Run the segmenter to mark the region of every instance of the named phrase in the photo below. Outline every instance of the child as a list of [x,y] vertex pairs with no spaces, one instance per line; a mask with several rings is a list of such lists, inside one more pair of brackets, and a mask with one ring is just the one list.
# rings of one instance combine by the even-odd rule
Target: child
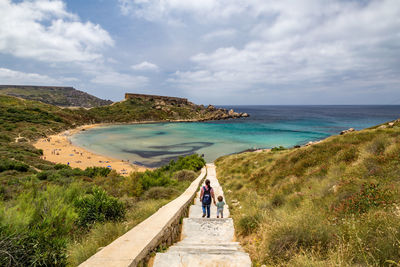
[[223,197],[222,196],[218,196],[218,203],[216,204],[217,208],[217,218],[219,218],[219,214],[221,214],[221,218],[223,218],[223,210],[225,203],[223,200]]

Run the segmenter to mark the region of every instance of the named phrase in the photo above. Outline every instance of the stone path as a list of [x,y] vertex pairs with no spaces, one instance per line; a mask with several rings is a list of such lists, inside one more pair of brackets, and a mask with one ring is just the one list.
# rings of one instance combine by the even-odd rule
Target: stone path
[[[229,210],[226,204],[224,210],[224,219],[216,219],[216,207],[212,203],[211,214],[211,218],[202,218],[202,210],[199,198],[200,192],[198,192],[195,202],[190,208],[188,218],[183,219],[182,240],[169,248],[165,253],[157,253],[153,265],[155,267],[173,267],[177,266],[194,267],[200,266],[209,267],[242,267],[251,266],[251,261],[249,255],[242,251],[239,243],[234,241],[234,227],[232,219],[229,216]],[[216,196],[223,195],[223,191],[217,180],[214,164],[207,164],[207,177],[210,181]]]

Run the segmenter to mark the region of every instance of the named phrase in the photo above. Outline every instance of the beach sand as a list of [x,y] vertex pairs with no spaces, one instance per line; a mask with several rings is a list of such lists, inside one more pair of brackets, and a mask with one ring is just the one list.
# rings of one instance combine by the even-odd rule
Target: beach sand
[[134,171],[144,171],[148,169],[142,166],[135,165],[125,161],[93,153],[71,143],[69,137],[77,132],[95,127],[102,126],[99,124],[94,124],[90,125],[86,125],[54,135],[39,140],[33,144],[38,149],[43,149],[43,154],[42,158],[51,162],[56,163],[69,164],[71,167],[84,169],[88,167],[106,167],[111,166],[111,169],[116,170],[118,174],[127,175]]

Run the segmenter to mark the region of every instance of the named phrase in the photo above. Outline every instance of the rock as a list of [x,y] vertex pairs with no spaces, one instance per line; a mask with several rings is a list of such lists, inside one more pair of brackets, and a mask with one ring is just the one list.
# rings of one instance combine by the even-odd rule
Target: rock
[[395,126],[394,125],[394,122],[390,122],[387,124],[391,127]]
[[338,186],[337,185],[333,185],[331,189],[330,190],[335,193],[339,192],[338,191]]
[[346,134],[352,132],[356,131],[355,130],[354,128],[348,128],[350,129],[341,131],[340,135]]
[[242,112],[241,117],[248,117],[251,116],[247,113],[243,113]]
[[162,108],[162,107],[158,105],[156,106],[155,107],[156,110],[161,110]]
[[234,112],[235,113],[233,109],[230,109],[228,113],[229,116],[233,116]]
[[232,117],[240,117],[240,114],[236,112],[233,112]]
[[384,129],[388,127],[386,125],[382,125],[377,128],[382,129]]
[[163,100],[159,100],[155,102],[155,105],[160,106],[165,106],[166,104]]
[[212,105],[208,105],[207,108],[207,110],[212,111],[216,110],[216,108]]

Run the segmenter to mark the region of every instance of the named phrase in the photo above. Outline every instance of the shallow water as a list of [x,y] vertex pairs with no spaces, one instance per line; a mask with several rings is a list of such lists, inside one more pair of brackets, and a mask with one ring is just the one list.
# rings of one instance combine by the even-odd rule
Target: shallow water
[[250,114],[251,118],[224,121],[189,123],[169,123],[118,125],[95,128],[75,135],[71,138],[72,142],[91,151],[151,167],[156,167],[166,163],[177,157],[194,153],[203,154],[207,162],[211,162],[220,156],[242,151],[251,148],[268,148],[276,146],[282,146],[289,147],[328,137],[350,127],[361,129],[373,126],[400,117],[400,106],[238,106],[233,108],[240,112],[246,112]]

